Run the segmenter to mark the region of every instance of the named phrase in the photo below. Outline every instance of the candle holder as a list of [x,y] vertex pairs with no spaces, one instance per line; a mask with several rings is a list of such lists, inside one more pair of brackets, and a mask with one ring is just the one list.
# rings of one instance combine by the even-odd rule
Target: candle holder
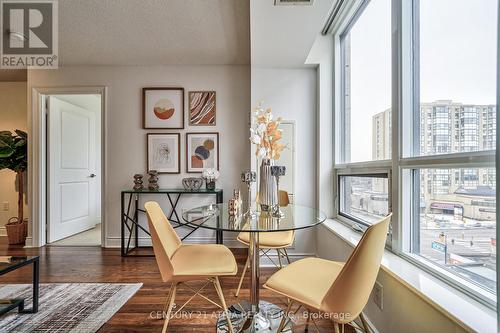
[[247,185],[248,191],[248,206],[247,210],[245,214],[246,215],[251,218],[255,218],[256,217],[256,213],[252,210],[252,202],[251,197],[252,199],[252,192],[251,194],[252,188],[252,183],[256,182],[256,172],[248,170],[241,174],[241,180]]
[[275,177],[277,186],[276,185],[278,202],[272,207],[272,216],[280,218],[284,217],[284,213],[280,210],[280,205],[279,201],[280,196],[279,191],[280,191],[279,184],[280,177],[284,176],[286,173],[286,167],[284,166],[271,166],[271,175]]

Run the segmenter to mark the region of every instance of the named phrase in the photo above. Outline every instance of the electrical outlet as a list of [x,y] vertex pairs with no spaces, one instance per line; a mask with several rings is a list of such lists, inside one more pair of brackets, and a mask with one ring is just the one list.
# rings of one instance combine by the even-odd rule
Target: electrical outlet
[[383,310],[383,286],[377,280],[372,291],[372,298],[374,302],[379,308],[381,310]]
[[8,212],[10,208],[9,207],[9,202],[5,201],[7,202],[1,202],[0,205],[0,211],[4,212]]

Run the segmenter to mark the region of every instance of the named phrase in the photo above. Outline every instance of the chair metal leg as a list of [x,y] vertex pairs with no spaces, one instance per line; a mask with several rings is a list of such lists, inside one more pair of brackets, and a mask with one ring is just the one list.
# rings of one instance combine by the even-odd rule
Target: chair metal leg
[[170,302],[171,297],[173,289],[175,283],[171,283],[169,289],[165,303],[164,309],[163,310],[165,314],[168,310],[168,306]]
[[282,331],[285,327],[286,322],[292,306],[293,305],[293,301],[289,300],[288,303],[287,307],[282,318],[278,328],[277,333],[281,333]]
[[287,252],[286,248],[283,248],[284,253],[286,257],[288,264],[290,264],[291,263]]
[[368,325],[365,317],[363,313],[361,312],[359,316],[361,320],[363,327],[366,333],[371,333],[371,330]]
[[336,322],[334,322],[334,329],[335,333],[340,333],[340,331],[339,324]]
[[251,257],[247,256],[247,259],[244,266],[242,273],[235,296],[238,297],[240,291],[244,278],[244,277],[249,265],[250,258]]
[[216,290],[225,313],[230,333],[234,333],[234,331],[227,307],[224,296],[218,277],[215,277],[214,284]]
[[173,283],[171,287],[171,290],[169,295],[170,297],[171,298],[166,301],[168,302],[166,316],[162,331],[162,333],[166,333],[167,332],[167,328],[170,318],[175,299],[177,290],[178,283]]
[[277,254],[278,256],[279,266],[280,270],[283,266],[282,265],[281,254],[280,249],[276,249]]

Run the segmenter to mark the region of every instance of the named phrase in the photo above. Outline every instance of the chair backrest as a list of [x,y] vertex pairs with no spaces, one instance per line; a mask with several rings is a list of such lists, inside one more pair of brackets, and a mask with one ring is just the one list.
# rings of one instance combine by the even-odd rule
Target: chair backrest
[[[279,195],[278,200],[281,207],[284,207],[289,205],[290,203],[288,192],[283,190],[279,190]],[[257,191],[256,198],[256,203],[259,204],[260,202],[259,198],[259,194]]]
[[145,208],[147,215],[149,228],[151,235],[152,243],[156,259],[163,281],[168,282],[172,277],[174,273],[174,269],[172,265],[171,258],[176,250],[177,250],[182,243],[180,239],[173,228],[157,202],[150,201],[145,203]]
[[322,302],[322,308],[332,315],[334,320],[339,323],[347,323],[357,318],[367,303],[371,292],[375,283],[380,266],[386,242],[387,234],[392,214],[390,214],[376,224],[372,225],[366,230],[361,239],[330,288]]

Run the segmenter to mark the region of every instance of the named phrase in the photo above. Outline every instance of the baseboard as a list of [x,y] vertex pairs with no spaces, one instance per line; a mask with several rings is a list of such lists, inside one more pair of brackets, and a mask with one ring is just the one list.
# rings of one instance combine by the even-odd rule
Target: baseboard
[[[275,250],[271,250],[268,254],[272,261],[266,256],[261,256],[260,262],[260,266],[263,267],[276,267],[276,266],[279,262],[278,257]],[[291,262],[292,262],[309,257],[316,257],[316,253],[294,252],[289,249],[287,252],[288,252],[288,256]],[[282,258],[282,262],[284,265],[287,263],[285,258]],[[270,254],[273,253],[275,254]]]
[[[215,244],[215,237],[197,237],[195,238],[189,238],[183,241],[183,243],[188,244]],[[106,237],[105,242],[105,246],[103,247],[110,248],[121,248],[121,237]],[[223,244],[231,248],[243,248],[246,247],[235,239],[229,239],[225,238]],[[138,242],[140,246],[152,246],[150,237],[139,237]],[[135,243],[132,239],[131,243],[131,247],[135,246]]]
[[33,240],[32,236],[28,236],[25,241],[25,245],[24,248],[30,248],[34,247],[33,244]]

